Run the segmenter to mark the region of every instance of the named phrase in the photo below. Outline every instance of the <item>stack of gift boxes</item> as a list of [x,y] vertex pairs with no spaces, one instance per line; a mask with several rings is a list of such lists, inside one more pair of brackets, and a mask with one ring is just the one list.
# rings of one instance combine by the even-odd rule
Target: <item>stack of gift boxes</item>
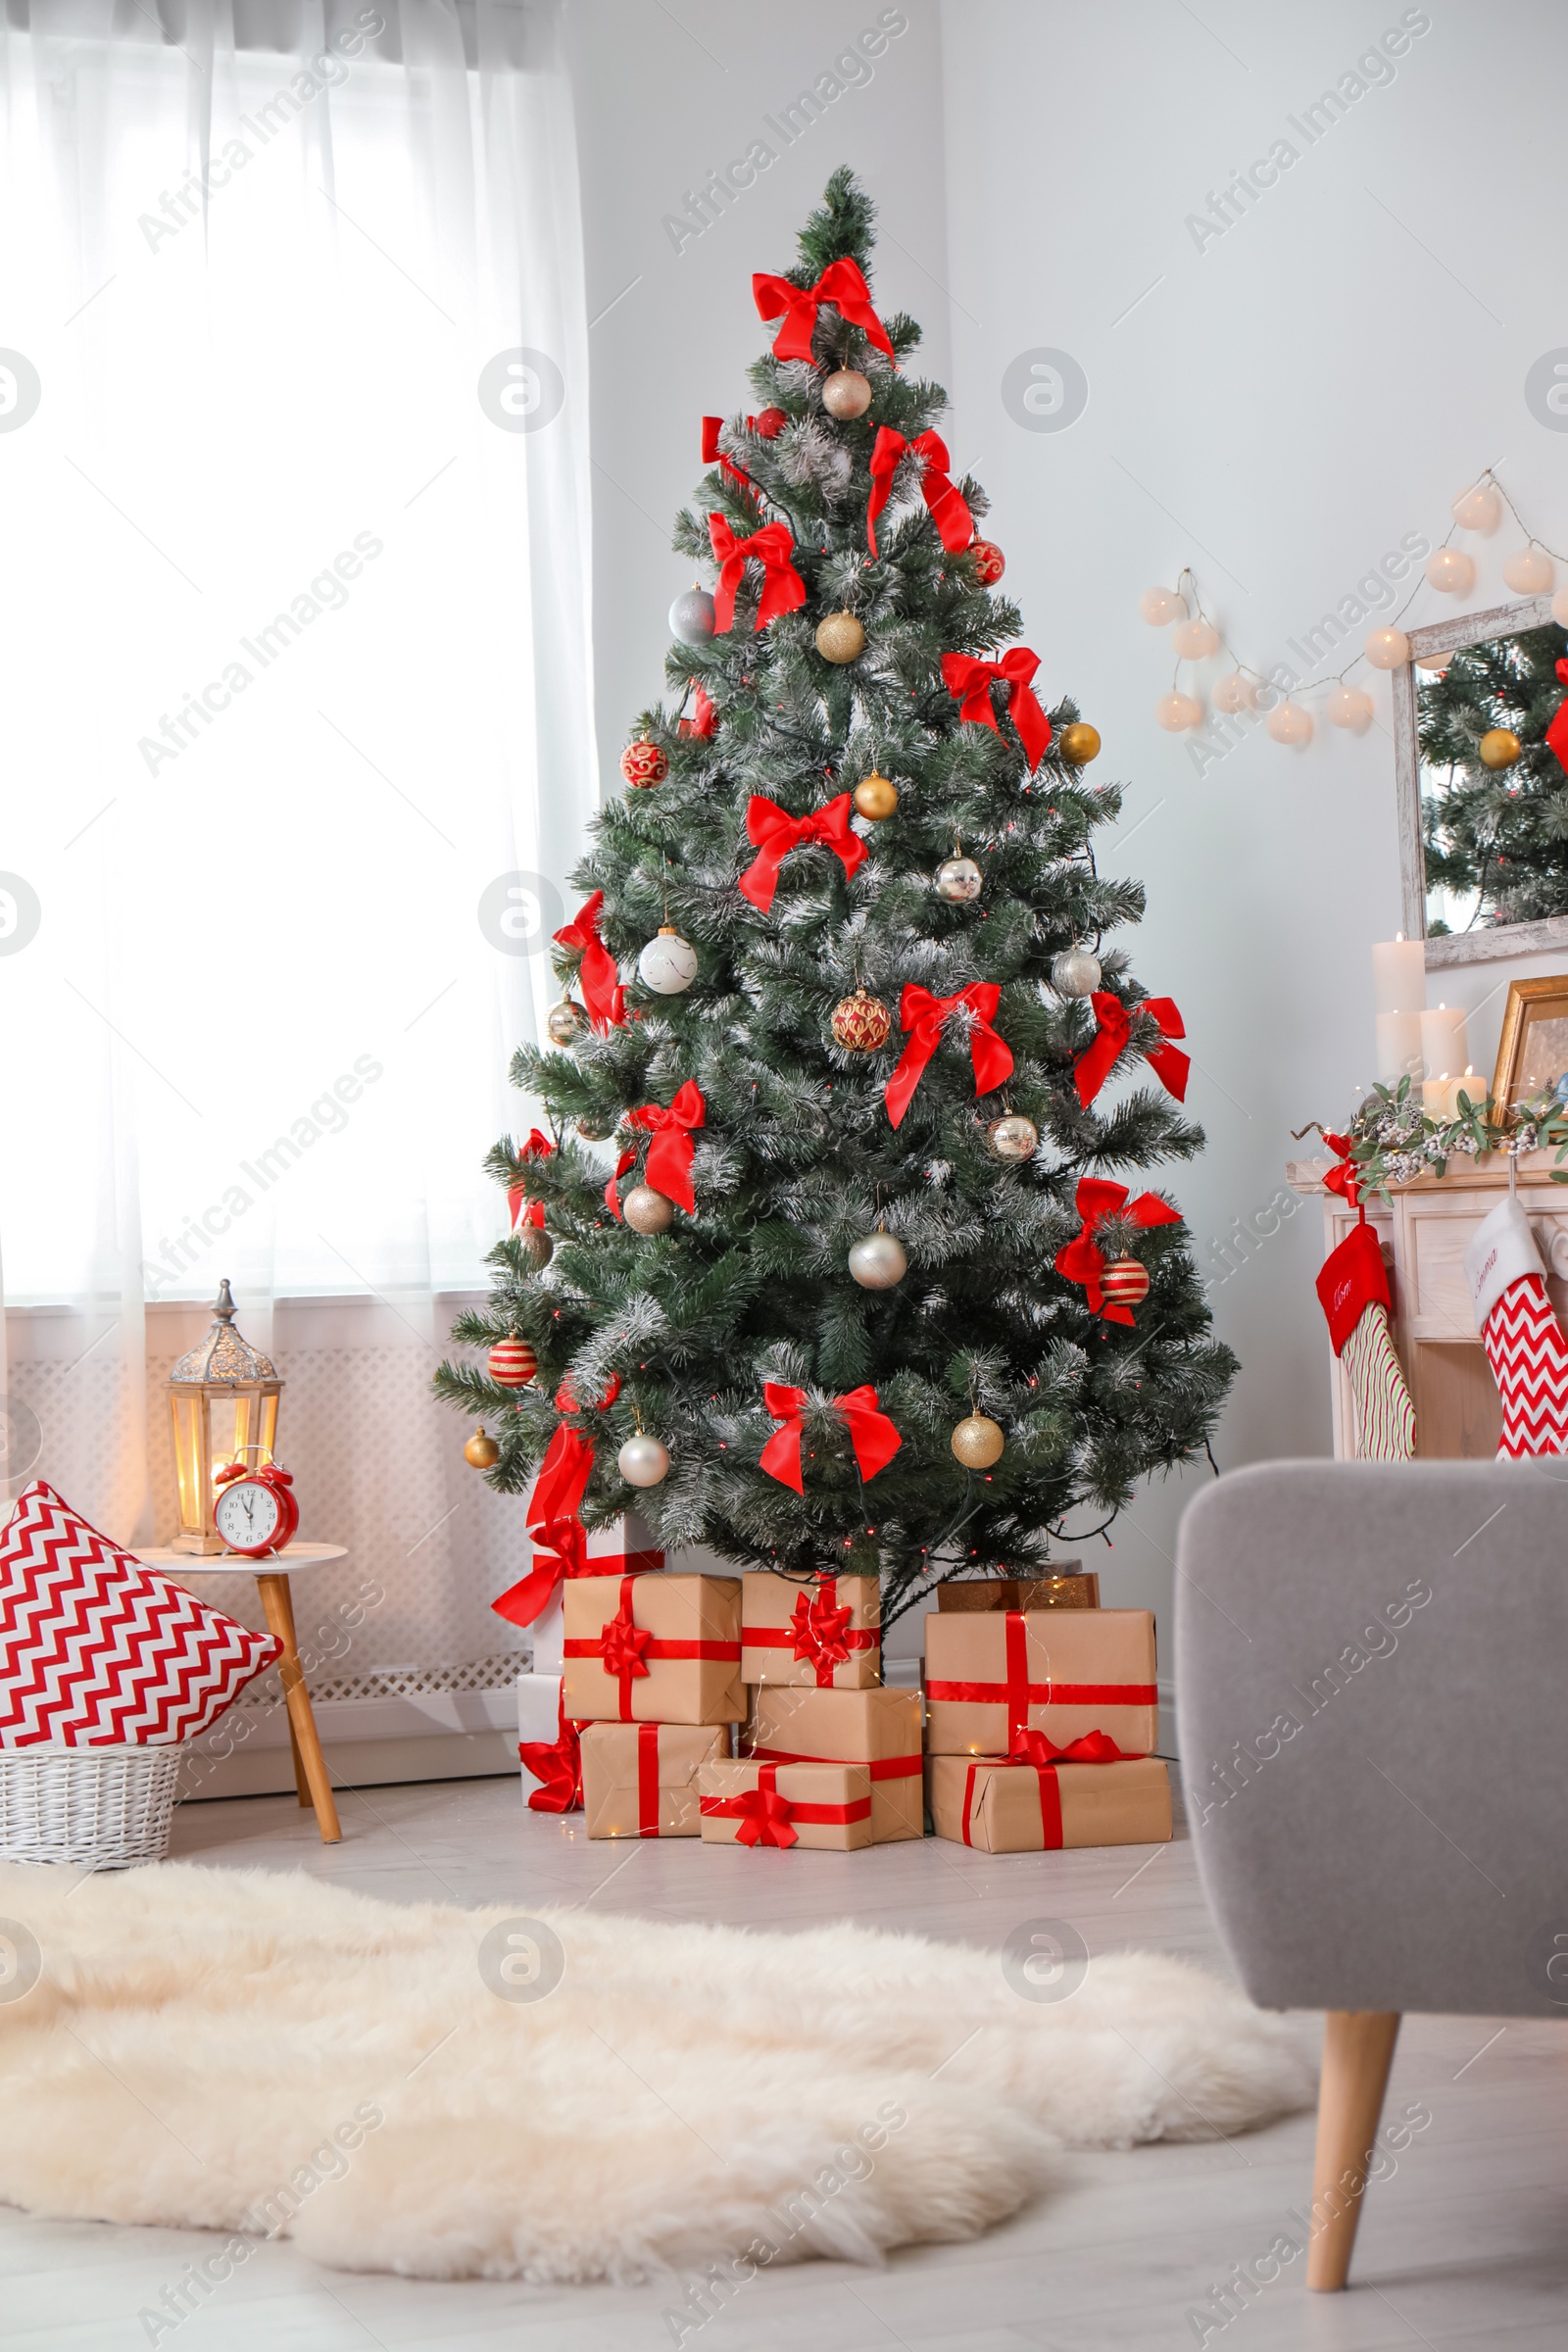
[[1089,1606],[1093,1578],[1055,1577],[1022,1589],[1002,1579],[941,1588],[941,1607],[926,1620],[925,1692],[882,1684],[879,1587],[867,1576],[827,1577],[808,1587],[778,1574],[662,1573],[662,1558],[616,1533],[589,1539],[588,1574],[572,1575],[535,1628],[534,1673],[519,1678],[523,1761],[536,1808],[564,1810],[581,1801],[589,1838],[697,1836],[710,1842],[843,1850],[924,1836],[927,1808],[937,1835],[993,1852],[1160,1841],[1172,1834],[1166,1767],[1156,1757],[1154,1632],[1151,1613]]

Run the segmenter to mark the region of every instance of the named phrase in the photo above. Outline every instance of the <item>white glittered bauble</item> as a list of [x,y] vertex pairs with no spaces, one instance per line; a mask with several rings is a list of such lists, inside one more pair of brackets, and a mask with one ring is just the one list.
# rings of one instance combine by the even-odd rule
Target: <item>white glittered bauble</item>
[[1358,730],[1370,722],[1374,714],[1373,701],[1364,691],[1341,683],[1331,694],[1328,705],[1328,716],[1332,724],[1343,729]]
[[1168,624],[1185,617],[1187,609],[1184,600],[1172,590],[1157,585],[1146,591],[1141,599],[1139,608],[1141,615],[1150,625],[1159,626]]
[[628,1189],[620,1200],[621,1212],[625,1223],[634,1231],[643,1235],[658,1234],[669,1229],[674,1213],[674,1203],[664,1195],[645,1184],[639,1184]]
[[1100,987],[1102,976],[1102,966],[1097,956],[1087,948],[1076,946],[1055,955],[1052,969],[1052,984],[1058,995],[1067,998],[1087,997]]
[[699,587],[695,586],[674,598],[668,612],[668,625],[671,633],[677,640],[692,645],[705,643],[713,636],[715,628],[715,609],[713,596]]
[[626,1484],[639,1488],[650,1488],[661,1483],[667,1474],[670,1458],[664,1445],[645,1433],[639,1433],[626,1441],[617,1453],[617,1467]]
[[1203,715],[1201,703],[1196,698],[1178,691],[1162,696],[1155,705],[1154,713],[1157,724],[1166,731],[1175,732],[1191,729],[1200,723]]
[[1240,670],[1233,670],[1217,679],[1210,689],[1210,698],[1214,709],[1224,713],[1235,713],[1251,708],[1255,698],[1255,690],[1250,680]]
[[968,857],[958,856],[943,861],[936,869],[935,882],[938,895],[946,901],[958,904],[971,902],[978,897],[983,886],[982,870]]
[[987,1129],[987,1146],[994,1156],[1005,1162],[1020,1162],[1030,1158],[1038,1147],[1039,1137],[1035,1123],[1020,1114],[1008,1114],[991,1121]]
[[1502,508],[1500,496],[1490,482],[1482,481],[1456,495],[1451,504],[1452,518],[1463,529],[1484,534],[1494,531],[1501,517]]
[[894,1287],[903,1280],[907,1270],[907,1256],[903,1245],[892,1235],[879,1231],[863,1237],[852,1246],[848,1259],[849,1270],[858,1284],[869,1290],[884,1290]]
[[1428,559],[1425,568],[1428,584],[1441,593],[1458,596],[1467,595],[1475,585],[1475,561],[1465,552],[1449,547],[1437,549]]
[[1372,631],[1365,640],[1363,649],[1366,659],[1373,667],[1387,671],[1402,666],[1410,661],[1410,646],[1408,636],[1401,630],[1391,627]]
[[699,968],[697,953],[672,927],[665,925],[647,943],[638,957],[638,973],[644,984],[656,993],[668,996],[683,993],[691,984]]
[[1510,556],[1503,564],[1502,573],[1505,584],[1519,595],[1541,595],[1551,589],[1554,576],[1554,564],[1544,552],[1532,544]]
[[1265,723],[1270,738],[1281,745],[1294,746],[1304,744],[1312,734],[1312,719],[1308,711],[1287,700],[1268,713]]
[[1207,619],[1200,615],[1178,623],[1173,633],[1174,650],[1180,659],[1193,661],[1207,659],[1218,651],[1220,642],[1217,631]]

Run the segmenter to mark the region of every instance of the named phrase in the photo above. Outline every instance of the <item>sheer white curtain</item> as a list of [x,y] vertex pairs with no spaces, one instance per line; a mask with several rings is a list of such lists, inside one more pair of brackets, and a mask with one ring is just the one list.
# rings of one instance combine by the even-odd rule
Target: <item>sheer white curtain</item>
[[[0,588],[5,672],[0,701],[0,1255],[8,1306],[9,1483],[36,1468],[121,1538],[150,1537],[165,1436],[144,1397],[187,1325],[162,1302],[206,1299],[230,1275],[248,1334],[267,1346],[274,1300],[376,1298],[376,1343],[408,1346],[405,1425],[337,1433],[411,1492],[389,1520],[413,1544],[452,1431],[419,1403],[451,1292],[478,1286],[502,1214],[478,1162],[524,1111],[504,1077],[511,1051],[541,1022],[551,989],[542,948],[598,790],[590,672],[586,340],[570,101],[558,59],[555,0],[525,6],[165,0],[163,13],[105,0],[33,0],[0,31],[6,116],[0,231]],[[420,1576],[463,1580],[460,1552],[439,1537],[419,1556]]]

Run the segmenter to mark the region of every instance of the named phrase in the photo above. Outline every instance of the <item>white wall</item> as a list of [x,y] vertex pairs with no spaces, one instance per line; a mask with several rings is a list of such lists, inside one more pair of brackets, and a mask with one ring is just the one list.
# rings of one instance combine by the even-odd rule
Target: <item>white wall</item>
[[[1243,659],[1266,668],[1407,533],[1443,539],[1452,492],[1494,463],[1546,540],[1568,545],[1567,450],[1525,408],[1525,370],[1563,338],[1555,201],[1568,21],[1545,3],[1435,8],[1393,71],[1311,146],[1287,122],[1416,11],[1325,0],[1309,11],[1131,0],[1098,12],[1034,0],[906,6],[910,29],[728,214],[677,256],[660,224],[705,171],[727,160],[879,10],[808,4],[779,14],[682,0],[683,32],[662,10],[582,0],[573,11],[592,314],[639,280],[593,332],[599,705],[607,769],[631,711],[659,689],[667,599],[684,578],[668,547],[668,520],[697,479],[697,416],[742,401],[744,365],[760,348],[749,274],[789,261],[792,233],[834,164],[852,161],[883,206],[877,297],[925,320],[930,368],[955,395],[949,445],[982,478],[1049,693],[1070,688],[1105,738],[1098,773],[1126,786],[1119,835],[1101,836],[1101,867],[1145,878],[1150,910],[1133,944],[1138,977],[1182,1006],[1196,1061],[1189,1104],[1209,1135],[1204,1157],[1164,1177],[1184,1204],[1201,1263],[1280,1196],[1292,1126],[1343,1117],[1373,1071],[1368,946],[1399,921],[1387,681],[1372,680],[1379,721],[1360,742],[1325,726],[1300,754],[1250,740],[1200,776],[1186,742],[1159,732],[1151,710],[1170,682],[1170,649],[1136,613],[1141,590],[1191,564]],[[1326,1342],[1312,1287],[1321,1232],[1308,1206],[1213,1290],[1217,1325],[1246,1366],[1215,1447],[1221,1462],[1328,1448]],[[1179,1501],[1192,1474],[1142,1498],[1101,1559],[1108,1599],[1167,1606]],[[1089,376],[1087,411],[1061,433],[1025,430],[1004,409],[1000,382],[1015,355],[1042,345],[1067,350]],[[1281,136],[1301,155],[1246,216],[1199,251],[1185,217]],[[1497,964],[1444,977],[1431,996],[1477,1004],[1507,973]],[[1478,606],[1499,601],[1508,530],[1478,543]],[[1472,1058],[1490,1068],[1501,996],[1477,1020]],[[1407,617],[1414,626],[1449,609],[1424,586]]]

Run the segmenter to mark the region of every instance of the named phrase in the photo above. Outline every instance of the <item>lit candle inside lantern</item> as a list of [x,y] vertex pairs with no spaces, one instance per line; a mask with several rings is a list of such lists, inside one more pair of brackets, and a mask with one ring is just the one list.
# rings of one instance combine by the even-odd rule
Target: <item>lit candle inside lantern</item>
[[1406,941],[1401,931],[1393,942],[1375,943],[1372,948],[1375,1010],[1377,1014],[1420,1012],[1426,1003],[1425,949],[1423,941]]
[[1420,1042],[1424,1071],[1427,1076],[1450,1072],[1468,1066],[1466,1015],[1463,1010],[1441,1005],[1420,1013]]
[[1379,1012],[1376,1016],[1377,1073],[1380,1084],[1393,1087],[1403,1074],[1419,1079],[1422,1069],[1421,1013],[1413,1010]]

